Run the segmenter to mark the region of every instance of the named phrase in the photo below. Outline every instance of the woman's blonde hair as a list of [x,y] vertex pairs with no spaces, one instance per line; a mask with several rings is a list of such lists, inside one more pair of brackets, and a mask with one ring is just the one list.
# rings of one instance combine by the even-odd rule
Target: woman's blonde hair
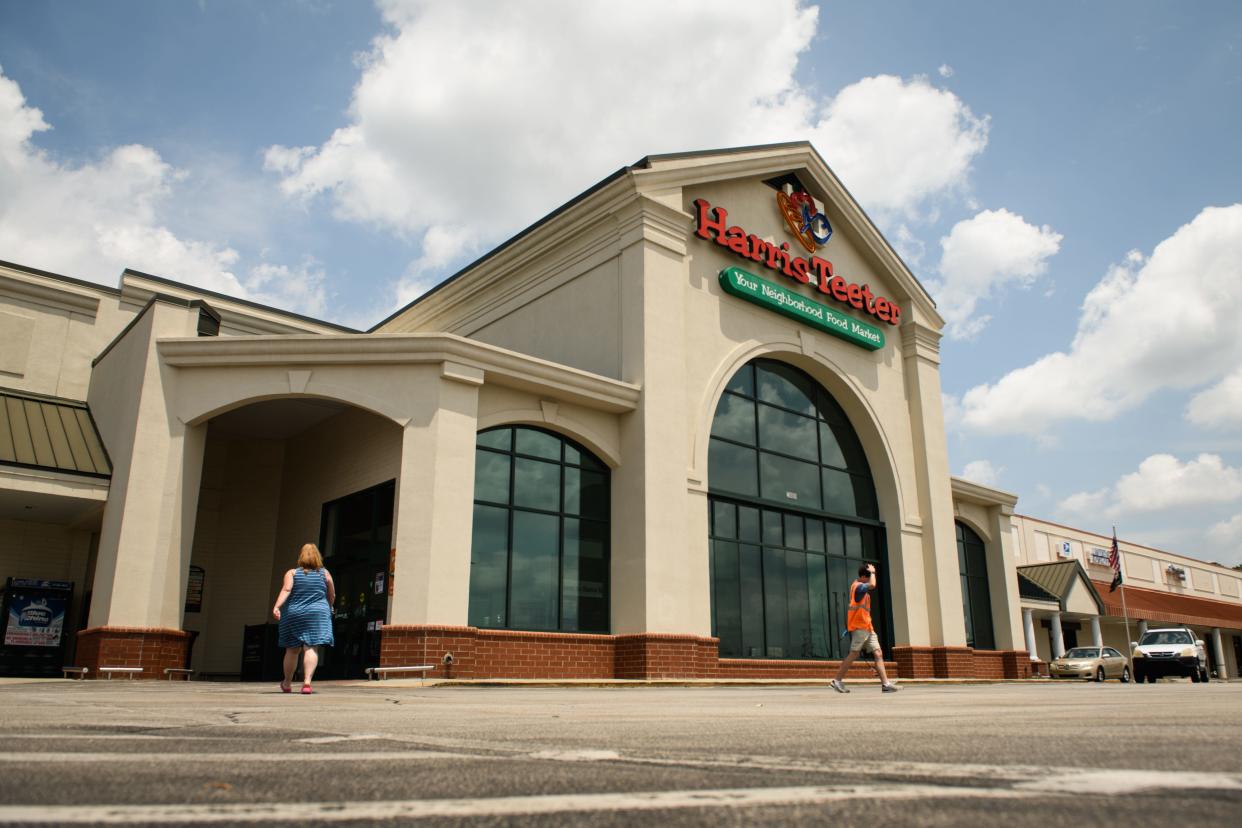
[[320,553],[316,545],[311,543],[307,543],[302,546],[299,554],[297,563],[300,568],[308,570],[317,570],[323,568],[323,561]]

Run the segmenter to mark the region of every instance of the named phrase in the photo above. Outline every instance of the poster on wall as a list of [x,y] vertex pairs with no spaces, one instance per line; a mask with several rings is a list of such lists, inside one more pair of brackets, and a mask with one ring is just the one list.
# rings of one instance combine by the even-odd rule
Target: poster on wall
[[193,565],[189,566],[184,612],[201,612],[205,579],[205,569],[199,566]]
[[60,647],[65,614],[68,604],[68,596],[16,592],[9,600],[8,622],[5,629],[4,644],[13,646]]

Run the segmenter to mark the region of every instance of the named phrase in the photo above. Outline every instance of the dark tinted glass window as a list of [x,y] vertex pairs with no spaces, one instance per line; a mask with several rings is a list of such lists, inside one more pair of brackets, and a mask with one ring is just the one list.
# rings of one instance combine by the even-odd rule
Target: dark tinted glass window
[[881,591],[873,596],[872,607],[885,647],[892,644],[883,592],[887,587],[887,573],[882,565],[884,547],[872,477],[859,441],[841,408],[809,376],[794,367],[769,360],[756,360],[739,371],[730,381],[717,407],[710,438],[709,471],[713,632],[719,639],[722,658],[842,658],[849,642],[842,638],[849,587],[861,561],[876,563],[880,570]]
[[528,427],[505,427],[479,433],[476,446],[476,480],[468,619],[471,625],[489,628],[607,632],[609,628],[609,543],[610,486],[607,467],[583,448],[555,434]]
[[983,542],[975,532],[961,523],[955,523],[956,529],[963,608],[966,630],[967,646],[977,649],[995,649],[986,561],[986,550]]

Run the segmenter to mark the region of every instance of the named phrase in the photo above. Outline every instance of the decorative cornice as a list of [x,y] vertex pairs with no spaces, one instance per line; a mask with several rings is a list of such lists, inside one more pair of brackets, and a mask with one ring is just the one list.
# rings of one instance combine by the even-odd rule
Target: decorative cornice
[[939,365],[939,345],[942,335],[939,331],[911,320],[907,320],[900,327],[902,351],[903,357],[918,357]]
[[1018,495],[983,485],[957,477],[950,477],[951,488],[953,499],[957,501],[992,507],[1000,507],[1003,514],[1011,514],[1018,500]]
[[641,393],[638,386],[449,334],[437,333],[402,334],[309,335],[172,338],[158,340],[157,348],[166,365],[189,369],[200,367],[355,365],[361,369],[374,364],[454,364],[453,373],[481,371],[485,381],[583,405],[588,408],[618,413],[635,410]]
[[5,294],[43,305],[93,316],[97,314],[100,301],[99,295],[91,295],[87,289],[73,289],[60,285],[43,284],[37,281],[13,274],[0,271],[0,294]]

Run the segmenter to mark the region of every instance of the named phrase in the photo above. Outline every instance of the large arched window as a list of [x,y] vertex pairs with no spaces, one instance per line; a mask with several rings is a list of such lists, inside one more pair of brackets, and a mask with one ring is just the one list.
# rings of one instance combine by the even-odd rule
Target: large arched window
[[780,362],[759,359],[747,364],[730,380],[717,408],[710,439],[709,470],[713,634],[719,638],[721,657],[782,658],[841,658],[848,589],[863,561],[878,564],[882,588],[873,599],[873,615],[879,620],[881,638],[892,645],[886,598],[887,580],[883,528],[879,521],[873,481],[860,441],[842,410],[827,392],[802,371]]
[[955,523],[967,646],[976,649],[995,650],[987,570],[985,544],[973,530],[959,522]]
[[606,466],[580,446],[556,434],[529,427],[501,427],[479,433],[476,446],[475,490],[468,618],[471,626],[523,630],[557,630],[569,632],[609,632],[609,474]]

